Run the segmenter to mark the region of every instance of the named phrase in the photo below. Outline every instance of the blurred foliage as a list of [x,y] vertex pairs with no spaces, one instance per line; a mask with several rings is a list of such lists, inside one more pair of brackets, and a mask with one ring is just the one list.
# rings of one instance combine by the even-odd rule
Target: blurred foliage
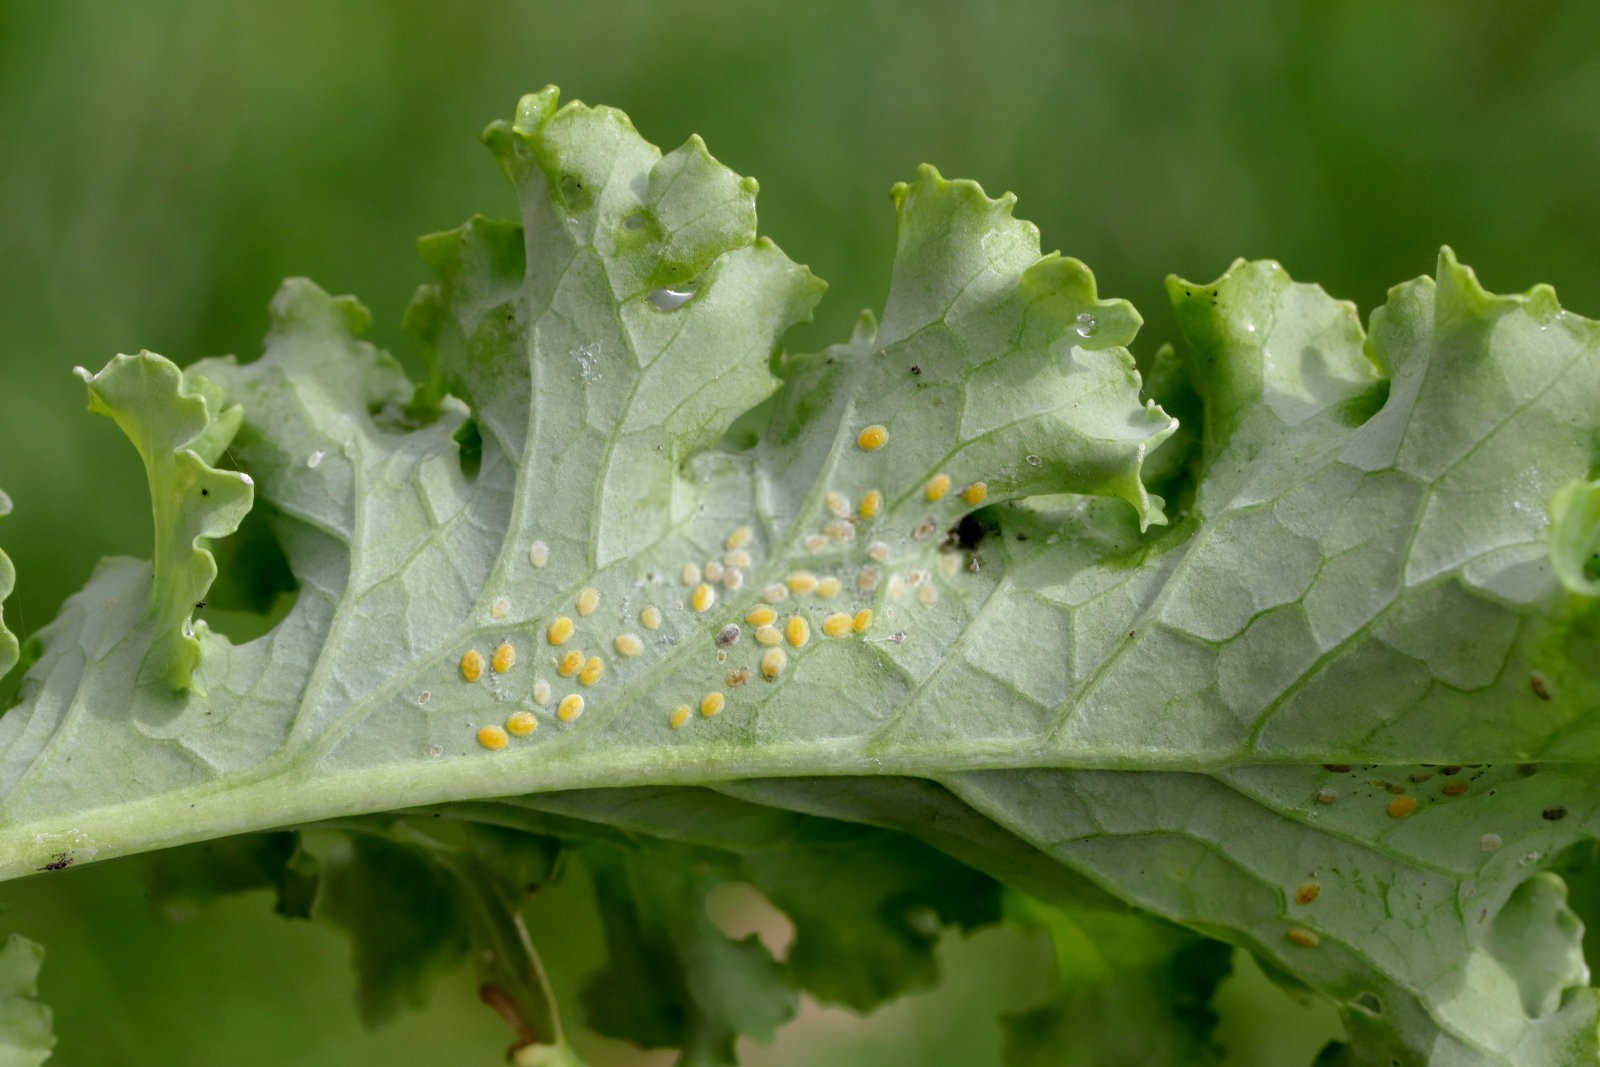
[[[70,368],[148,346],[183,363],[218,352],[256,353],[277,281],[294,273],[360,296],[375,312],[374,339],[413,360],[399,317],[423,271],[411,248],[417,234],[454,225],[473,211],[510,214],[510,193],[473,135],[525,91],[553,81],[568,97],[624,108],[647,138],[669,148],[697,130],[726,164],[762,180],[761,228],[834,286],[815,323],[790,338],[800,348],[842,338],[859,307],[881,302],[894,238],[887,189],[922,161],[1020,197],[1019,214],[1040,224],[1046,244],[1089,262],[1107,294],[1132,298],[1148,318],[1141,355],[1175,334],[1160,286],[1166,272],[1211,278],[1237,256],[1270,257],[1369,310],[1391,284],[1425,271],[1447,241],[1497,289],[1551,281],[1578,312],[1600,312],[1600,200],[1592,195],[1600,152],[1600,4],[1460,2],[1296,4],[1259,0],[1217,6],[1173,2],[962,4],[911,0],[771,6],[722,0],[554,4],[507,0],[202,3],[195,0],[45,4],[0,0],[0,322],[0,482],[18,506],[0,529],[19,576],[6,618],[23,637],[45,623],[103,554],[149,552],[148,507],[138,462],[107,420],[91,419]],[[209,976],[227,953],[304,952],[277,979],[281,1005],[241,993],[255,1016],[282,1018],[314,999],[349,1000],[340,944],[299,932],[258,933],[229,918],[229,938],[194,937],[147,956],[148,928],[107,905],[135,892],[114,866],[95,890],[83,934],[100,952],[53,945],[43,984],[103,995],[56,997],[63,1064],[87,1028],[112,1041],[183,1030],[175,1011],[220,1012],[232,992],[211,988],[163,1013],[167,981]],[[305,1057],[305,1032],[289,1027],[270,1054],[293,1062],[356,1062]],[[426,1027],[408,1021],[382,1046],[404,1063]],[[161,969],[116,975],[119,952]],[[47,941],[74,928],[63,912],[37,933]],[[49,911],[74,903],[52,891],[33,902]]]

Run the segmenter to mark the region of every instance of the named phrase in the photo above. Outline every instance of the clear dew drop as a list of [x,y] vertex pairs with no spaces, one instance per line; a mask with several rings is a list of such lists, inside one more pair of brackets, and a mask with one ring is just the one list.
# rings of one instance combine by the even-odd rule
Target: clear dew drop
[[1093,336],[1097,326],[1097,319],[1092,313],[1082,312],[1077,315],[1075,319],[1074,330],[1080,338],[1088,339]]
[[647,298],[651,306],[658,311],[670,311],[675,310],[682,306],[694,296],[696,290],[692,287],[675,288],[671,287],[658,287],[650,291]]
[[572,350],[572,356],[578,365],[580,375],[584,381],[597,381],[601,376],[598,369],[598,363],[600,351],[599,345],[592,343],[587,343]]

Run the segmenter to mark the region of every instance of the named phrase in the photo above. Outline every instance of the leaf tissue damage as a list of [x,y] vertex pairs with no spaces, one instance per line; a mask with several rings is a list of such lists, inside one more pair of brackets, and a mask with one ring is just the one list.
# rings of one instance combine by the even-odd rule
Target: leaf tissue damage
[[[730,1063],[737,1033],[765,1033],[790,1016],[794,988],[864,1007],[929,980],[928,937],[999,916],[992,877],[1030,895],[1016,913],[1051,933],[1062,978],[1055,1000],[1009,1021],[1014,1061],[1044,1062],[1066,1029],[1145,1062],[1215,1058],[1208,1001],[1222,965],[1200,933],[1251,949],[1271,971],[1342,1006],[1351,1063],[1577,1063],[1600,1056],[1599,1013],[1563,875],[1600,825],[1600,454],[1600,325],[1562,310],[1549,287],[1495,296],[1444,249],[1434,275],[1399,284],[1369,320],[1271,262],[1238,262],[1211,285],[1169,280],[1183,346],[1154,355],[1146,382],[1128,349],[1142,320],[998,199],[926,167],[892,195],[900,228],[887,306],[823,353],[789,354],[779,340],[819,300],[824,285],[756,232],[755,183],[720,166],[697,137],[663,155],[614,110],[565,104],[546,88],[484,134],[517,195],[519,222],[478,218],[419,243],[433,275],[405,316],[432,368],[420,385],[364,340],[366,309],[297,278],[278,291],[263,357],[177,366],[147,351],[84,374],[94,411],[113,417],[145,460],[156,526],[154,562],[110,558],[31,642],[19,705],[0,719],[0,869],[9,876],[253,830],[335,819],[280,862],[322,872],[279,885],[328,886],[328,912],[363,943],[362,855],[418,868],[465,919],[419,935],[419,958],[484,942],[511,959],[525,940],[506,846],[381,813],[420,808],[585,851],[606,910],[613,963],[585,989],[591,1016],[615,1034],[685,1048],[689,1062]],[[196,616],[217,571],[207,541],[230,534],[253,507],[269,518],[299,594],[263,636],[234,644]],[[697,908],[716,880],[754,880],[795,919],[801,936],[787,962],[719,933]],[[547,1062],[574,1062],[541,986],[509,971],[485,975],[485,996]],[[957,894],[934,895],[895,860],[909,848]],[[407,961],[357,952],[368,972],[404,986]],[[808,885],[831,898],[881,901],[860,916],[817,909]],[[615,1009],[642,974],[657,977],[639,1014]],[[19,660],[18,640],[0,624],[0,674]],[[1137,1035],[1118,1022],[1134,1003],[1153,1023]],[[831,964],[866,960],[853,985]],[[0,599],[14,578],[0,554]]]

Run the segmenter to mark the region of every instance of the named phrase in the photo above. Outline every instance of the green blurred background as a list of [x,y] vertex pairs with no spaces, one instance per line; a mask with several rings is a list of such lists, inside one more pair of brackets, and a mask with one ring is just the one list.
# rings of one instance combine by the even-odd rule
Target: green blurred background
[[[259,4],[155,0],[50,4],[0,1],[0,484],[18,507],[0,530],[20,577],[5,618],[24,635],[45,623],[103,554],[147,554],[150,534],[141,470],[108,421],[91,417],[69,368],[146,346],[184,363],[208,354],[256,351],[273,288],[290,273],[360,296],[375,311],[374,339],[414,361],[398,319],[422,272],[412,239],[478,212],[508,214],[511,197],[475,134],[526,91],[554,81],[568,97],[622,107],[646,137],[668,148],[697,130],[726,164],[762,179],[762,229],[833,285],[815,323],[790,337],[792,348],[840,339],[859,308],[882,301],[893,239],[887,188],[923,161],[1020,196],[1018,213],[1039,223],[1046,244],[1089,262],[1107,294],[1131,297],[1145,314],[1144,351],[1174,334],[1159,286],[1168,271],[1209,279],[1237,256],[1270,256],[1369,311],[1390,284],[1430,270],[1439,244],[1449,243],[1497,289],[1552,281],[1577,312],[1599,312],[1600,4],[1174,2],[966,4],[919,2],[756,4],[732,0],[580,4],[293,0]],[[341,946],[249,924],[239,901],[179,935],[84,935],[74,916],[135,892],[132,878],[112,866],[51,890],[7,889],[8,924],[57,938],[45,978],[66,1025],[59,1063],[157,1063],[130,1035],[89,1037],[93,1012],[69,1006],[74,989],[116,997],[124,957],[201,980],[185,1006],[211,991],[187,954],[241,945],[273,962],[261,979],[292,988],[290,1001],[253,993],[264,1011],[303,1014],[326,998],[326,1016],[352,1026]],[[946,946],[990,1004],[1033,951],[993,938]],[[460,997],[387,1038],[379,1063],[442,1062],[419,1041],[478,1017]],[[276,1052],[242,1059],[206,1048],[159,1062],[366,1062],[359,1053]],[[978,1063],[977,1050],[934,1040],[921,1062]],[[132,1012],[167,1042],[185,1027],[160,1015]]]

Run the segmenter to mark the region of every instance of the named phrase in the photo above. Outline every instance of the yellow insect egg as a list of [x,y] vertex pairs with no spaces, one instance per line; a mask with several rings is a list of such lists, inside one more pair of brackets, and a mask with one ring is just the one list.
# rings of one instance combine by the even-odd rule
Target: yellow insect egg
[[708,582],[716,582],[722,579],[724,572],[724,568],[722,564],[714,559],[706,563],[703,568],[703,577]]
[[733,549],[724,553],[723,560],[724,567],[743,568],[751,567],[752,559],[749,553],[742,549]]
[[715,716],[724,709],[726,702],[724,694],[719,691],[711,691],[704,696],[700,704],[700,711],[702,716],[708,718]]
[[835,518],[845,518],[850,512],[850,503],[847,497],[837,491],[830,491],[825,494],[824,501],[827,509]]
[[585,657],[581,651],[573,650],[565,654],[558,667],[558,673],[563,677],[570,677],[581,669],[584,663]]
[[495,619],[503,619],[509,614],[510,608],[510,600],[504,596],[495,598],[490,607],[490,616]]
[[510,670],[515,663],[516,659],[515,648],[509,643],[501,643],[494,651],[491,661],[491,666],[496,673],[504,673]]
[[924,487],[924,496],[931,502],[935,502],[943,498],[951,488],[951,479],[947,474],[939,473],[928,480]]
[[883,447],[887,443],[888,435],[887,428],[880,424],[875,424],[866,427],[858,433],[857,442],[859,447],[865,451],[874,451]]
[[1286,936],[1289,941],[1298,946],[1306,948],[1315,948],[1319,943],[1320,939],[1316,933],[1299,927],[1294,927],[1286,931]]
[[647,605],[641,611],[639,615],[640,624],[648,630],[658,630],[661,624],[661,613],[654,605]]
[[898,600],[903,597],[905,589],[905,582],[902,576],[897,573],[890,576],[887,587],[887,592],[891,599]]
[[550,683],[542,678],[536,680],[532,688],[532,698],[537,705],[544,706],[548,705],[552,695]]
[[701,581],[701,572],[698,564],[691,562],[683,565],[680,574],[680,582],[685,586],[693,586]]
[[838,637],[847,635],[851,632],[852,620],[850,615],[843,613],[831,613],[824,618],[821,625],[822,630],[825,635],[831,637]]
[[830,576],[819,580],[815,592],[816,596],[823,599],[830,599],[838,595],[842,587],[840,580],[836,577]]
[[836,541],[844,541],[853,540],[855,535],[855,527],[849,520],[837,519],[826,523],[823,533],[829,538]]
[[962,492],[962,499],[967,505],[975,507],[982,504],[986,498],[989,490],[985,482],[977,481],[967,486]]
[[857,579],[857,588],[862,592],[870,592],[876,588],[882,575],[876,568],[866,567],[859,572]]
[[738,568],[729,568],[725,570],[723,577],[723,586],[730,591],[736,591],[742,587],[744,579],[744,572]]
[[865,632],[871,625],[873,618],[873,613],[871,609],[860,609],[854,615],[852,621],[852,628],[855,633],[859,634]]
[[781,673],[787,663],[787,655],[782,648],[775,647],[767,650],[763,655],[760,662],[760,669],[763,677],[769,680],[775,680]]
[[476,734],[476,739],[481,746],[490,750],[499,750],[505,748],[510,741],[505,729],[497,725],[487,725],[479,729]]
[[1298,887],[1295,894],[1295,899],[1298,904],[1307,905],[1313,902],[1319,897],[1321,888],[1318,882],[1308,881]]
[[538,729],[538,720],[531,712],[524,710],[519,710],[508,717],[505,724],[505,730],[509,733],[516,736],[528,736]]
[[917,594],[917,598],[920,604],[924,606],[932,606],[937,602],[938,596],[936,588],[932,584],[927,584],[920,587]]
[[1387,806],[1387,811],[1390,816],[1396,818],[1404,818],[1413,813],[1417,805],[1417,800],[1413,795],[1403,794],[1394,797]]
[[818,584],[818,579],[814,573],[802,570],[791,573],[786,580],[786,585],[790,592],[796,595],[804,595],[814,592]]
[[600,596],[599,591],[592,587],[586,587],[580,591],[576,600],[576,610],[580,616],[589,616],[596,610],[599,604]]
[[672,710],[669,716],[668,722],[670,727],[675,730],[680,728],[691,718],[691,710],[688,705],[679,705]]
[[881,510],[883,501],[882,493],[877,489],[872,489],[863,495],[858,506],[858,510],[860,517],[868,519],[875,518]]
[[643,650],[643,644],[638,635],[631,633],[623,633],[616,636],[613,643],[615,649],[620,655],[631,658],[640,655]]
[[772,604],[780,603],[788,597],[788,590],[786,586],[780,583],[773,583],[765,588],[762,593],[762,597],[767,603]]
[[600,657],[592,656],[587,659],[578,675],[578,682],[585,686],[592,686],[598,681],[604,671],[604,664]]
[[782,634],[775,626],[768,624],[762,624],[755,632],[755,640],[760,644],[768,647],[778,645],[782,640]]
[[710,584],[702,583],[695,587],[690,597],[690,606],[696,613],[702,613],[708,610],[714,605],[716,596],[714,588]]
[[886,560],[889,554],[889,547],[884,541],[875,541],[868,545],[867,553],[868,557],[877,562],[882,562]]
[[771,607],[758,606],[746,614],[745,621],[750,624],[756,626],[770,625],[777,615]]
[[528,556],[531,565],[537,568],[542,568],[547,564],[550,550],[547,544],[541,540],[536,540],[530,544]]
[[810,627],[808,621],[802,616],[796,615],[790,617],[785,626],[785,635],[790,644],[797,648],[803,647],[809,639],[810,633]]
[[802,545],[807,552],[814,553],[820,552],[827,547],[828,539],[824,536],[820,534],[811,534],[804,538]]
[[728,534],[725,540],[725,548],[729,550],[735,550],[743,548],[750,543],[754,533],[750,526],[745,525],[737,527]]
[[565,616],[559,616],[550,623],[547,629],[547,640],[551,645],[558,646],[570,639],[574,630],[574,625],[571,619]]
[[583,696],[575,693],[562,698],[558,706],[557,715],[560,720],[565,723],[573,722],[583,713],[585,704]]
[[460,672],[464,680],[470,683],[476,683],[482,676],[485,664],[484,658],[481,653],[474,649],[466,651],[460,658]]

